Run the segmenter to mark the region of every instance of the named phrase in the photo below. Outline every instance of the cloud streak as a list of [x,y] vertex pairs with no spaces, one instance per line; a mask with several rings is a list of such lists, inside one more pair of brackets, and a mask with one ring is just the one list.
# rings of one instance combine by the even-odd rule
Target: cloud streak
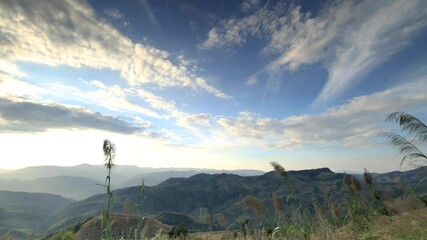
[[[358,15],[365,20],[352,23],[347,25],[347,29],[341,33],[344,36],[340,48],[336,51],[334,59],[329,67],[329,78],[321,93],[317,98],[315,104],[321,104],[335,98],[350,87],[356,83],[365,75],[373,69],[409,44],[416,33],[427,25],[427,3],[424,1],[417,1],[409,2],[405,1],[381,2],[378,1],[374,2],[364,2],[351,9],[353,15],[351,20],[355,20]],[[350,27],[357,30],[353,31],[349,31]]]
[[297,71],[301,65],[309,65],[320,62],[325,66],[329,74],[327,82],[315,101],[313,105],[324,105],[337,98],[360,80],[368,73],[408,45],[417,33],[427,25],[427,3],[421,0],[407,1],[402,0],[394,1],[374,1],[366,0],[357,2],[351,1],[343,1],[336,3],[328,4],[315,16],[307,12],[303,12],[300,6],[287,6],[281,2],[275,5],[265,4],[249,15],[242,18],[223,20],[216,26],[209,31],[207,38],[201,45],[201,49],[209,49],[244,45],[248,38],[256,38],[266,42],[262,52],[273,56],[273,60],[262,70],[255,74],[246,83],[253,86],[258,80],[256,76],[261,72],[266,72],[274,74],[284,71]]

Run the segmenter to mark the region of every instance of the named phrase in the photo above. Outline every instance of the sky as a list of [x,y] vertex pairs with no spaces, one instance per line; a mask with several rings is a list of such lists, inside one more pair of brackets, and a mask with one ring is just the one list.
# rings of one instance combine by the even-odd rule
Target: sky
[[248,169],[271,170],[269,162],[276,161],[289,170],[328,167],[335,171],[361,171],[384,172],[400,169],[401,156],[378,134],[391,131],[400,133],[397,124],[385,122],[386,116],[392,112],[405,111],[427,122],[427,0],[298,1],[228,0],[181,1],[153,0],[98,1],[68,0],[49,1],[1,0],[0,5],[0,142],[2,158],[0,168],[9,169],[40,165],[72,166],[84,163],[103,164],[102,141],[107,138],[117,146],[116,164],[146,167],[184,167],[226,169]]

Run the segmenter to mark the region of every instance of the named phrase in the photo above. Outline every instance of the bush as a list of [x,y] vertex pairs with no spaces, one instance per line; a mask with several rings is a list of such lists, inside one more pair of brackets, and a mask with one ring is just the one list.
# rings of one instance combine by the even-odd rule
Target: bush
[[177,226],[174,226],[168,233],[169,237],[172,238],[178,238],[183,239],[187,236],[188,232],[188,227],[187,229],[186,225],[181,223]]

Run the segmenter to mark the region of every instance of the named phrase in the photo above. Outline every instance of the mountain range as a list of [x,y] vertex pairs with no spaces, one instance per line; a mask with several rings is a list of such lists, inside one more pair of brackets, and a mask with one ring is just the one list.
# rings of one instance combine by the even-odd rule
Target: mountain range
[[[17,170],[0,173],[0,190],[45,193],[56,194],[68,198],[79,200],[104,192],[105,190],[101,185],[105,184],[106,170],[103,165],[95,165],[84,164],[70,167],[52,166],[43,166],[29,167]],[[122,165],[116,165],[113,169],[111,177],[113,179],[112,188],[115,189],[141,185],[143,180],[145,186],[153,186],[162,182],[171,177],[189,177],[201,173],[231,173],[243,176],[251,176],[263,174],[264,172],[256,170],[237,170],[229,171],[225,170],[176,168],[141,168],[136,166]]]
[[[329,168],[317,169],[287,172],[287,181],[281,178],[274,172],[270,172],[256,176],[240,176],[235,174],[225,173],[209,174],[201,173],[188,177],[182,177],[170,178],[154,186],[136,186],[114,190],[114,203],[112,207],[113,212],[120,213],[131,216],[149,216],[171,226],[183,222],[192,230],[204,231],[210,228],[208,216],[223,215],[230,229],[238,229],[242,220],[249,219],[251,224],[267,223],[274,220],[273,193],[278,195],[286,215],[296,205],[308,211],[314,211],[313,202],[326,209],[328,203],[338,203],[350,193],[343,183],[343,173],[333,173]],[[12,232],[21,231],[20,223],[28,234],[30,228],[40,235],[54,232],[98,216],[106,205],[106,197],[104,193],[96,195],[77,201],[49,194],[35,194],[1,191],[0,196],[0,226],[6,226]],[[374,175],[373,184],[378,196],[385,201],[391,201],[404,195],[408,190],[426,201],[427,197],[427,182],[422,180],[427,174],[427,167],[405,172],[394,172]],[[257,215],[243,203],[246,196],[251,196],[259,199],[263,209],[262,216]],[[367,194],[368,186],[361,180],[362,194]],[[216,230],[223,229],[215,220],[212,229]],[[48,212],[45,208],[52,202],[56,203]],[[30,199],[22,202],[14,199]],[[11,214],[18,212],[18,216]]]
[[[140,186],[121,189],[114,191],[115,202],[112,209],[116,212],[124,212],[126,203],[130,201],[135,208],[134,213],[152,216],[159,219],[166,212],[171,212],[183,215],[182,220],[187,216],[196,221],[206,224],[206,217],[208,213],[212,216],[219,213],[223,214],[230,228],[239,228],[241,219],[254,217],[250,210],[244,208],[243,199],[247,196],[253,196],[260,199],[265,208],[265,216],[271,216],[274,212],[272,198],[272,194],[276,193],[286,204],[297,203],[306,209],[313,209],[313,202],[326,204],[321,188],[328,189],[328,201],[339,202],[348,191],[343,184],[343,174],[333,172],[327,168],[288,172],[288,177],[292,183],[293,189],[297,189],[298,198],[288,198],[294,190],[289,189],[289,185],[277,176],[275,172],[271,172],[258,176],[245,177],[232,174],[199,174],[186,178],[171,178],[155,186],[145,187],[142,194]],[[409,187],[418,186],[413,192],[427,199],[427,182],[419,183],[427,173],[427,168],[421,168],[416,170],[405,172],[379,174],[374,177],[374,186],[382,199],[390,201],[403,194]],[[56,217],[58,221],[66,219],[66,222],[80,221],[88,217],[98,215],[106,202],[105,195],[98,195],[73,203],[59,211]],[[162,218],[164,224],[175,225],[166,218]],[[362,182],[363,190],[367,192],[368,187]],[[52,231],[64,226],[55,226]],[[289,209],[285,205],[284,209]]]

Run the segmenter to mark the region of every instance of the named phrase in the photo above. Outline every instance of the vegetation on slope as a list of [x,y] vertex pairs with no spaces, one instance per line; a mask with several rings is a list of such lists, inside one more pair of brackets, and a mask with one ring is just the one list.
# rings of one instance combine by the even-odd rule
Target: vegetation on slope
[[34,233],[36,235],[43,235],[49,226],[54,223],[54,214],[60,209],[74,202],[74,201],[57,195],[38,193],[10,192],[11,191],[0,191],[0,236],[9,233],[14,237],[21,239]]

